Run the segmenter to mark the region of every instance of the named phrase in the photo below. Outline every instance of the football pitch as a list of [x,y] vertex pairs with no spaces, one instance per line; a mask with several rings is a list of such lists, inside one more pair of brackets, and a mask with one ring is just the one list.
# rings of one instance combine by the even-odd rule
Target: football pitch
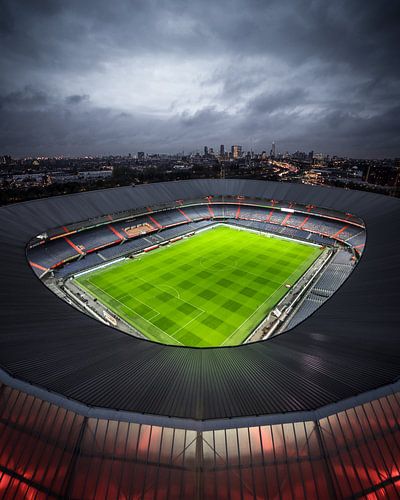
[[76,278],[76,282],[105,306],[151,340],[167,344],[200,347],[240,345],[289,290],[289,286],[297,281],[323,251],[318,247],[219,225],[169,245],[82,275]]

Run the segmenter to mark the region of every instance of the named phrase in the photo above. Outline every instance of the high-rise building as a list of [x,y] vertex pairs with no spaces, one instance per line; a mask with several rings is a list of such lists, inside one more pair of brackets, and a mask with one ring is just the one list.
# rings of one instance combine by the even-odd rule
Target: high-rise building
[[276,146],[274,141],[273,140],[271,150],[270,152],[270,156],[273,158],[275,158],[276,154]]
[[208,156],[208,147],[206,146],[204,146],[204,156]]
[[225,148],[223,144],[221,144],[220,147],[220,157],[224,157],[225,153]]
[[237,159],[241,157],[242,155],[242,146],[238,145],[233,145],[231,148],[232,157],[235,159]]

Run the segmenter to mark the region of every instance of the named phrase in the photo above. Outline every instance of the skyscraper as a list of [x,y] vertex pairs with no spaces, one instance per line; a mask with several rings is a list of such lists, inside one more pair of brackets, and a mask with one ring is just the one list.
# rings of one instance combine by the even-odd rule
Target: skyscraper
[[225,153],[225,149],[223,144],[221,144],[220,147],[220,157],[224,157]]
[[275,158],[276,153],[276,149],[275,140],[274,142],[273,140],[271,150],[270,152],[270,156],[273,158]]
[[235,159],[240,158],[242,154],[242,146],[238,145],[233,145],[231,148],[232,157]]
[[208,147],[206,146],[204,146],[204,156],[208,156]]

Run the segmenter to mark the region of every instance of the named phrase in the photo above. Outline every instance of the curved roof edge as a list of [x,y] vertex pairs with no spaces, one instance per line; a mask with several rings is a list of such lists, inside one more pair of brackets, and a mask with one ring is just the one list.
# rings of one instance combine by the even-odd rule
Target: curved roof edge
[[113,409],[90,406],[83,403],[46,390],[13,377],[0,368],[0,382],[9,387],[18,390],[64,409],[72,411],[85,417],[126,422],[146,425],[150,425],[189,430],[200,432],[223,429],[240,428],[311,421],[315,421],[395,393],[400,391],[400,379],[396,382],[322,407],[315,410],[272,414],[247,417],[239,417],[202,420],[197,420],[139,413]]

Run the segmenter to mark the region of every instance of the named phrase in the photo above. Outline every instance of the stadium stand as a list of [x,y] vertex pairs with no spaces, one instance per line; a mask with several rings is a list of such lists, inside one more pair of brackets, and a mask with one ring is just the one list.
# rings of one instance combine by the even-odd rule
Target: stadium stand
[[346,241],[350,238],[360,233],[365,234],[364,230],[360,231],[360,228],[349,225],[347,226],[343,226],[343,228],[338,231],[333,237],[337,238],[342,241]]
[[71,262],[66,266],[61,267],[56,270],[56,277],[65,277],[95,266],[104,263],[104,260],[96,253],[92,253],[88,255],[83,259],[77,260]]
[[295,239],[306,240],[310,241],[310,233],[306,231],[291,227],[284,227],[279,234],[283,236],[290,237]]
[[205,205],[200,205],[196,206],[188,206],[184,207],[184,210],[187,215],[193,220],[206,219],[211,217],[207,206]]
[[261,207],[255,207],[243,205],[241,207],[240,218],[243,219],[257,220],[262,221],[260,220],[265,220],[266,209]]
[[148,224],[152,226],[154,230],[158,229],[149,219],[147,215],[140,215],[134,218],[132,217],[124,220],[114,221],[112,222],[112,226],[120,233],[124,235],[127,239],[129,236],[125,229],[134,226],[138,226]]
[[[68,265],[55,270],[57,277],[65,277],[114,259],[118,258],[127,254],[143,251],[146,247],[163,242],[175,237],[184,235],[191,232],[199,230],[215,223],[207,220],[195,222],[164,229],[159,232],[129,241],[126,241],[117,245],[102,249],[96,253],[92,253],[77,261],[72,262]],[[35,273],[39,276],[44,272],[39,269]]]
[[201,221],[190,223],[183,225],[166,229],[159,233],[158,232],[158,236],[162,237],[164,241],[169,239],[195,231],[197,231],[215,223],[213,221],[205,220],[206,221]]
[[128,241],[120,245],[110,247],[103,249],[98,253],[100,257],[104,260],[108,260],[116,258],[130,252],[136,252],[142,250],[150,245],[148,241],[144,238],[140,238]]
[[158,222],[161,226],[166,227],[171,225],[187,223],[188,221],[186,217],[182,213],[177,210],[170,210],[165,212],[157,212],[152,214],[152,218]]
[[238,207],[236,204],[230,204],[228,205],[223,205],[222,210],[223,208],[223,217],[226,218],[232,218],[232,219],[236,218]]
[[343,227],[343,225],[341,222],[337,222],[333,220],[319,218],[317,217],[310,217],[303,227],[304,229],[320,233],[329,235],[329,236],[333,235]]
[[112,225],[108,225],[102,226],[96,228],[84,231],[78,232],[69,236],[69,239],[77,246],[82,248],[85,252],[89,252],[101,247],[114,244],[121,241],[122,238],[117,236],[111,229]]
[[344,282],[348,277],[354,264],[352,260],[352,254],[346,251],[340,250],[334,256],[313,285],[307,294],[304,301],[300,304],[285,328],[290,329],[294,327],[319,308]]
[[64,237],[33,247],[29,251],[29,260],[45,268],[50,268],[57,265],[59,263],[72,258],[76,258],[80,255],[77,250],[67,243]]
[[287,221],[286,225],[291,227],[295,227],[299,228],[303,223],[305,221],[306,215],[302,213],[293,213],[290,218],[289,221]]
[[[220,204],[212,204],[210,206],[215,218],[220,218],[225,217],[225,206]],[[231,215],[234,216],[234,214]]]
[[279,225],[282,224],[282,223],[287,215],[287,213],[279,211],[280,210],[274,210],[270,218],[269,217],[269,221],[271,224],[275,224]]
[[[50,268],[58,265],[66,259],[72,259],[94,251],[106,246],[119,245],[123,239],[130,239],[151,231],[158,232],[163,228],[171,226],[190,224],[192,220],[197,220],[201,218],[210,219],[211,215],[210,210],[217,219],[254,222],[244,226],[263,231],[269,231],[274,234],[279,234],[324,245],[332,244],[330,237],[353,244],[361,245],[365,240],[364,231],[357,226],[353,226],[351,221],[343,224],[342,220],[327,219],[313,215],[310,210],[307,215],[280,211],[278,202],[274,200],[274,209],[269,209],[264,207],[244,204],[242,200],[235,200],[235,204],[218,204],[192,206],[159,211],[154,207],[151,212],[122,220],[117,220],[114,216],[108,215],[106,224],[84,230],[84,226],[79,226],[79,231],[46,243],[33,250],[30,260],[36,264],[35,273],[40,274],[43,268]],[[124,247],[124,250],[120,249],[103,252],[105,256],[123,254],[125,249],[129,251],[129,247]],[[163,236],[147,236],[147,242],[153,242],[162,241]],[[142,249],[142,245],[134,244],[132,248]],[[291,203],[283,203],[289,208],[295,205]],[[191,231],[189,225],[183,232]],[[64,226],[64,231],[71,228]]]
[[342,212],[326,208],[319,206],[313,206],[312,213],[335,218],[344,222],[350,221],[354,224],[358,224],[359,226],[363,226],[363,221],[358,217],[352,214]]
[[365,232],[366,231],[363,230],[359,231],[345,240],[345,241],[353,247],[357,247],[359,245],[363,245],[361,244],[365,243]]

